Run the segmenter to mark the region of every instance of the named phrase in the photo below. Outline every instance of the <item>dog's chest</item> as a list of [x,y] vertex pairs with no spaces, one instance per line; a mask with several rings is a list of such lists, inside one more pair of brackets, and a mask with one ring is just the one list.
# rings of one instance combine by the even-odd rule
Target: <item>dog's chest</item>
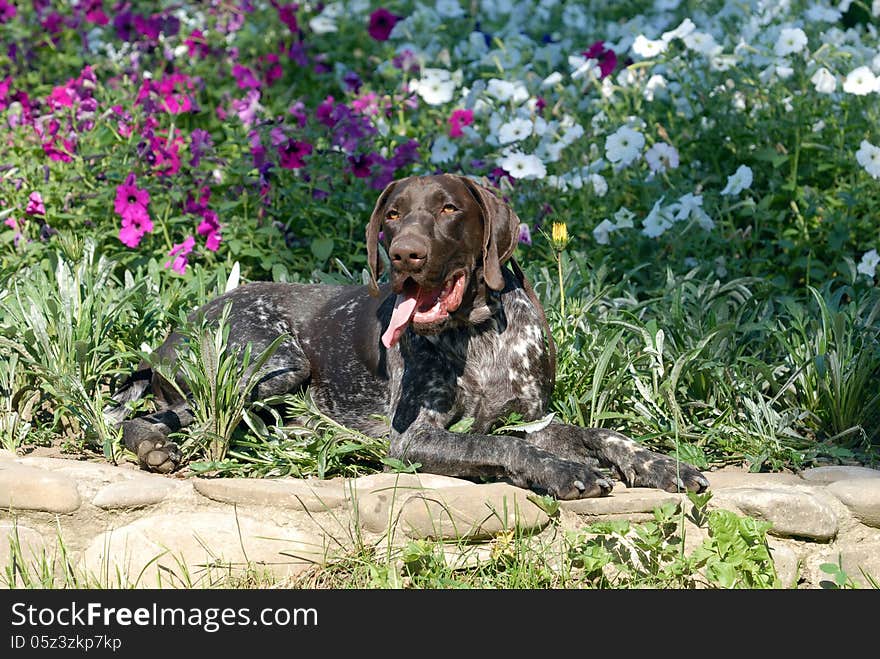
[[485,431],[497,420],[515,412],[530,420],[542,415],[546,401],[544,382],[546,378],[543,336],[539,325],[530,323],[507,327],[503,331],[495,325],[488,331],[472,332],[466,341],[456,341],[447,336],[439,339],[437,347],[447,353],[459,365],[454,370],[456,397],[456,406],[464,417],[475,418],[475,431]]

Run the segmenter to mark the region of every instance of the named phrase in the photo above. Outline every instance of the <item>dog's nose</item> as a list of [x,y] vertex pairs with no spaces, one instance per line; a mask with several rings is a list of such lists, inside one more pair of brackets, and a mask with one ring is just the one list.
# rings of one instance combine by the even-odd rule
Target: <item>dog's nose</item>
[[394,267],[404,270],[416,270],[421,268],[425,263],[427,256],[427,243],[415,235],[400,235],[394,240],[390,248],[389,256]]

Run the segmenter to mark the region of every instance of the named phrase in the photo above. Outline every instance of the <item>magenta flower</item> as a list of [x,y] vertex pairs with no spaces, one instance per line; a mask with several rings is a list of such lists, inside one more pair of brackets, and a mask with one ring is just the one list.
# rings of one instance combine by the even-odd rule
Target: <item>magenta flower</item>
[[239,64],[235,64],[232,70],[232,74],[236,79],[238,87],[243,89],[250,88],[257,89],[262,85],[254,73],[250,68]]
[[40,193],[35,191],[30,194],[28,202],[25,213],[32,216],[45,216],[46,211],[43,200]]
[[372,38],[378,41],[387,41],[395,25],[402,17],[396,15],[384,8],[379,8],[370,15],[368,28],[368,32]]
[[296,34],[298,33],[298,26],[296,14],[299,6],[295,3],[285,5],[275,5],[280,19],[289,29],[291,33]]
[[285,144],[278,146],[279,163],[282,168],[289,169],[298,169],[305,166],[304,157],[310,154],[313,149],[312,145],[308,143],[291,139]]
[[154,228],[153,224],[146,211],[146,209],[141,212],[133,212],[128,215],[123,217],[120,230],[118,236],[120,241],[127,246],[133,248],[138,246],[144,234],[152,232]]
[[187,255],[191,253],[195,244],[195,238],[190,235],[185,238],[183,242],[179,244],[175,244],[169,252],[169,256],[174,258],[169,259],[164,265],[165,268],[169,268],[183,275],[188,264]]
[[581,53],[585,58],[597,60],[600,71],[600,77],[604,78],[610,75],[614,70],[617,64],[617,57],[613,50],[605,48],[603,41],[597,41],[588,48],[589,49]]
[[250,127],[254,122],[257,113],[261,108],[259,101],[261,96],[259,91],[252,89],[247,92],[245,99],[232,99],[232,108],[238,115],[245,127]]
[[530,230],[529,226],[525,223],[520,223],[518,227],[518,243],[530,246],[532,245],[532,239]]
[[119,234],[120,241],[132,248],[137,247],[144,234],[153,231],[153,225],[147,209],[150,199],[149,192],[136,186],[134,173],[130,173],[126,178],[123,184],[117,186],[117,192],[114,204],[114,209],[122,218],[122,224]]
[[197,234],[205,237],[206,241],[205,245],[208,250],[213,251],[217,251],[221,241],[219,220],[216,212],[206,208],[201,213],[203,218],[197,228]]
[[14,5],[9,3],[5,0],[0,0],[0,24],[2,24],[11,21],[15,17],[17,13],[17,9]]
[[458,109],[453,111],[448,120],[450,127],[449,133],[450,137],[460,137],[464,135],[461,127],[470,125],[474,122],[473,114],[473,110],[467,109]]

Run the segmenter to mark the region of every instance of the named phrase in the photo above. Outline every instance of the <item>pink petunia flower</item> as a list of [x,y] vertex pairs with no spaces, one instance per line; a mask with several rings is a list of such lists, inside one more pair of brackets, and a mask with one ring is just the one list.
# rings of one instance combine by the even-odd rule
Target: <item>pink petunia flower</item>
[[470,125],[474,122],[473,114],[473,110],[467,109],[455,109],[452,113],[448,120],[450,127],[449,133],[450,137],[460,137],[464,135],[461,127]]
[[185,238],[183,242],[179,244],[175,244],[169,252],[169,256],[174,258],[169,259],[164,265],[165,268],[169,268],[183,275],[188,264],[187,255],[191,253],[195,245],[195,238],[190,235]]
[[39,191],[35,191],[30,194],[28,202],[25,213],[32,216],[45,216],[46,211],[43,200]]
[[124,218],[133,216],[140,213],[146,214],[150,199],[149,191],[137,187],[135,174],[133,172],[128,175],[123,183],[118,186],[114,203],[114,209],[118,214]]
[[368,32],[372,38],[378,41],[387,41],[395,25],[402,17],[394,14],[384,8],[379,8],[370,14],[368,28]]
[[135,207],[142,209],[138,211],[131,211],[128,215],[123,217],[120,230],[118,236],[120,241],[127,246],[133,248],[138,246],[145,233],[151,233],[154,228],[153,224],[146,211],[140,207]]

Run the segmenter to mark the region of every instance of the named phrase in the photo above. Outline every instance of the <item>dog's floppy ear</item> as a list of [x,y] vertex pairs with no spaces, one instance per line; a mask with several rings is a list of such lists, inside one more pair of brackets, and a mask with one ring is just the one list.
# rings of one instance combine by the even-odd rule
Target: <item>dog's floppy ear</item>
[[367,261],[370,274],[370,281],[368,287],[369,293],[374,297],[379,294],[378,277],[382,274],[383,266],[378,249],[379,235],[385,212],[385,205],[394,188],[407,179],[402,179],[388,184],[378,198],[366,229],[366,239]]
[[461,175],[460,178],[480,206],[483,217],[483,278],[490,289],[500,292],[504,287],[504,280],[501,267],[512,255],[516,247],[520,220],[513,210],[489,188]]

